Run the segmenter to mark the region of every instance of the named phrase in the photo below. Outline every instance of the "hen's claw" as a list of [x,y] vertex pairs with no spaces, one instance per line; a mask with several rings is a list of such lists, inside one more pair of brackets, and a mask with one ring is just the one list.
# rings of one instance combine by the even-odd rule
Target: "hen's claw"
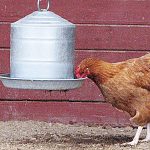
[[125,146],[123,147],[128,146],[136,146],[138,142],[139,141],[132,141],[130,142],[121,144],[121,146]]
[[142,142],[150,142],[150,138],[146,138],[142,140],[139,141]]

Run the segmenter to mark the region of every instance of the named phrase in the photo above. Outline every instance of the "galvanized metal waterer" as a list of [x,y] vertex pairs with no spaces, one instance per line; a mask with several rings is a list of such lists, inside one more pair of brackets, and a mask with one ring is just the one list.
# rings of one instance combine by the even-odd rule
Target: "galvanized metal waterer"
[[38,0],[38,10],[14,23],[11,24],[11,64],[10,62],[11,68],[11,77],[26,79],[67,79],[74,78],[73,74],[74,64],[74,41],[75,25],[64,19],[54,13],[46,10],[49,8],[49,0],[48,3],[47,9],[41,10],[40,5],[40,0]]
[[10,74],[4,74],[0,76],[1,79],[5,86],[14,88],[33,89],[61,90],[72,89],[80,87],[84,79],[74,79],[74,64],[75,30],[75,25],[52,12],[48,11],[51,1],[47,0],[47,9],[40,9],[40,0],[37,1],[38,10],[15,22],[11,24],[11,39],[10,48],[11,46],[10,55]]

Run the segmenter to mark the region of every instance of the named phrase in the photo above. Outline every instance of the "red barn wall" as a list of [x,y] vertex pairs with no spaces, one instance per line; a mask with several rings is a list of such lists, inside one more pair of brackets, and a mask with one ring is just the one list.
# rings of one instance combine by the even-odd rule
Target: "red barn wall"
[[[146,0],[133,0],[135,1],[128,0],[124,1],[120,0],[63,0],[59,1],[55,0],[51,0],[51,5],[50,10],[76,24],[77,25],[76,34],[76,64],[86,57],[98,57],[111,62],[116,62],[143,55],[149,51],[150,47],[150,1]],[[36,90],[20,90],[5,88],[0,81],[0,120],[6,121],[7,120],[37,120],[50,122],[73,123],[77,123],[104,124],[109,124],[117,126],[129,125],[128,116],[115,109],[110,105],[106,104],[101,94],[96,86],[88,79],[80,89],[73,90],[66,92],[52,92]],[[12,1],[2,0],[0,6],[0,73],[9,73],[10,37],[10,23],[11,23],[27,15],[36,10],[36,1],[30,0],[10,0]]]

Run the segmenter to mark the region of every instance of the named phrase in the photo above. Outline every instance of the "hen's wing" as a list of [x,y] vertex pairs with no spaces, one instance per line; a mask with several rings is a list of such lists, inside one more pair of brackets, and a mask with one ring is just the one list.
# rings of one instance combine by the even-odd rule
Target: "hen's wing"
[[138,76],[135,81],[135,86],[142,87],[140,88],[147,89],[149,92],[150,90],[150,72],[146,72],[144,73],[140,73],[143,75]]
[[136,59],[132,62],[134,64],[131,64],[131,68],[130,66],[129,71],[131,75],[131,80],[133,80],[132,82],[135,86],[140,87],[144,89],[148,89],[146,90],[150,91],[150,54],[148,54],[144,56]]

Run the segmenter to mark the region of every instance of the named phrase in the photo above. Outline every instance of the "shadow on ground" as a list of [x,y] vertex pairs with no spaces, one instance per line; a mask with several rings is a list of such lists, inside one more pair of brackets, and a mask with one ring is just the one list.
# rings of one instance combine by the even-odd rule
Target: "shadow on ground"
[[119,144],[131,141],[134,138],[132,137],[131,137],[123,135],[114,135],[116,136],[109,135],[105,135],[99,136],[101,135],[96,136],[92,135],[83,135],[79,134],[74,136],[72,135],[67,135],[61,136],[54,134],[50,134],[48,133],[44,135],[34,135],[33,138],[29,139],[24,139],[20,141],[21,140],[17,141],[20,143],[18,144],[23,144],[34,143],[32,144],[39,143],[62,143],[79,144],[102,144],[106,145]]

